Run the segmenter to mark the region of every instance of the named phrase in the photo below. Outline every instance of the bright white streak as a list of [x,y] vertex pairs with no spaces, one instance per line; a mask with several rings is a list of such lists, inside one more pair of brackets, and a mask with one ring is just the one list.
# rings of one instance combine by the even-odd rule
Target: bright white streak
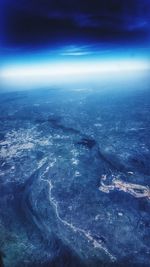
[[60,63],[48,64],[44,64],[36,65],[38,64],[27,65],[23,66],[21,65],[6,67],[2,72],[2,77],[17,77],[22,76],[26,77],[35,76],[53,76],[62,75],[60,76],[68,75],[72,75],[81,74],[92,73],[113,72],[117,72],[135,70],[139,70],[148,69],[149,67],[148,63],[144,61],[131,61],[127,60],[129,61],[117,61],[94,63],[95,62],[79,63]]
[[148,62],[140,60],[118,60],[114,61],[103,61],[96,62],[98,61],[76,62],[71,62],[73,63],[68,62],[48,63],[23,65],[19,64],[7,66],[1,70],[1,76],[4,85],[11,86],[20,85],[18,86],[26,85],[30,86],[43,85],[51,83],[66,82],[73,81],[72,79],[78,80],[91,77],[95,75],[99,76],[99,75],[103,74],[107,75],[109,73],[116,73],[116,74],[134,71],[145,70],[150,68]]

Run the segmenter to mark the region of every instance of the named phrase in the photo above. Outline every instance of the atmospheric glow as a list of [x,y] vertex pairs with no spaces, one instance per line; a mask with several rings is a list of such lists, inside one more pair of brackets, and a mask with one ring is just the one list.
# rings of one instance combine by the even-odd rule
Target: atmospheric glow
[[111,61],[105,60],[107,61],[102,61],[72,62],[60,62],[54,63],[28,64],[30,65],[24,64],[19,64],[7,66],[2,70],[1,75],[4,84],[7,84],[7,86],[16,85],[22,86],[24,84],[32,86],[40,85],[44,85],[50,83],[54,83],[68,81],[72,79],[81,79],[90,77],[96,74],[100,79],[101,75],[106,75],[109,73],[114,73],[123,75],[127,72],[142,70],[146,70],[150,68],[148,62],[140,60],[115,60]]
[[35,64],[27,66],[11,66],[7,68],[7,66],[2,72],[2,77],[18,77],[22,76],[26,77],[35,76],[53,76],[62,75],[60,76],[69,75],[83,74],[90,73],[113,72],[119,72],[124,71],[137,70],[148,69],[149,67],[147,62],[143,61],[115,61],[113,62],[104,62],[96,63],[92,62],[82,63],[69,63],[45,64],[39,65]]

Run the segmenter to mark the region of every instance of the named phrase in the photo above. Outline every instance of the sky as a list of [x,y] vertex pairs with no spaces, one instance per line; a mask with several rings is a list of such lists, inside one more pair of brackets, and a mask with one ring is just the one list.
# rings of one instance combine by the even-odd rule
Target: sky
[[6,67],[12,64],[41,64],[44,62],[54,62],[61,61],[65,62],[95,60],[134,59],[148,59],[150,52],[150,0],[57,0],[0,0],[0,49],[1,65]]
[[146,43],[150,40],[150,4],[149,0],[92,0],[26,0],[1,0],[1,25],[2,29],[0,38],[1,40],[1,47],[9,49],[38,49],[51,47],[78,43],[85,44],[90,43],[110,43],[113,45],[117,44],[121,45],[139,43],[139,45]]

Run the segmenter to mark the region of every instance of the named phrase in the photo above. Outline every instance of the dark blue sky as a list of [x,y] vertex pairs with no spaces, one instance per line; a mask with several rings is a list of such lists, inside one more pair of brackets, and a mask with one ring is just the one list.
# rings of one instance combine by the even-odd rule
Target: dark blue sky
[[141,45],[149,45],[150,33],[150,0],[66,0],[0,0],[1,8],[1,46],[5,49],[38,49],[44,47],[52,47],[70,44],[83,43],[81,44],[92,43],[104,43],[123,46],[127,44],[132,46]]

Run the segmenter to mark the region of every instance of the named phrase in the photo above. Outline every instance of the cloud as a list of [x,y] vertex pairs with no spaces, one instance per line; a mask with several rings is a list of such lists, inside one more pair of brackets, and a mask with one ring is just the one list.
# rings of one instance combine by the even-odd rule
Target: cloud
[[66,46],[61,49],[60,54],[62,56],[84,56],[89,55],[93,53],[93,49],[92,51],[91,46],[86,46],[72,45],[68,45],[70,46]]
[[[33,1],[25,0],[15,1],[9,0],[2,0],[1,3],[3,3],[5,14],[5,25],[4,29],[5,33],[3,38],[6,45],[16,45],[20,46],[26,44],[31,46],[55,43],[66,40],[84,40],[88,41],[103,40],[113,41],[126,40],[131,41],[135,39],[143,40],[145,38],[150,35],[150,21],[149,17],[150,9],[150,4],[148,0],[128,0],[124,1],[116,0],[104,0],[106,1],[97,0],[93,1],[89,0],[60,0],[56,1],[54,0],[31,0]],[[68,54],[81,55],[82,51],[68,52]]]

